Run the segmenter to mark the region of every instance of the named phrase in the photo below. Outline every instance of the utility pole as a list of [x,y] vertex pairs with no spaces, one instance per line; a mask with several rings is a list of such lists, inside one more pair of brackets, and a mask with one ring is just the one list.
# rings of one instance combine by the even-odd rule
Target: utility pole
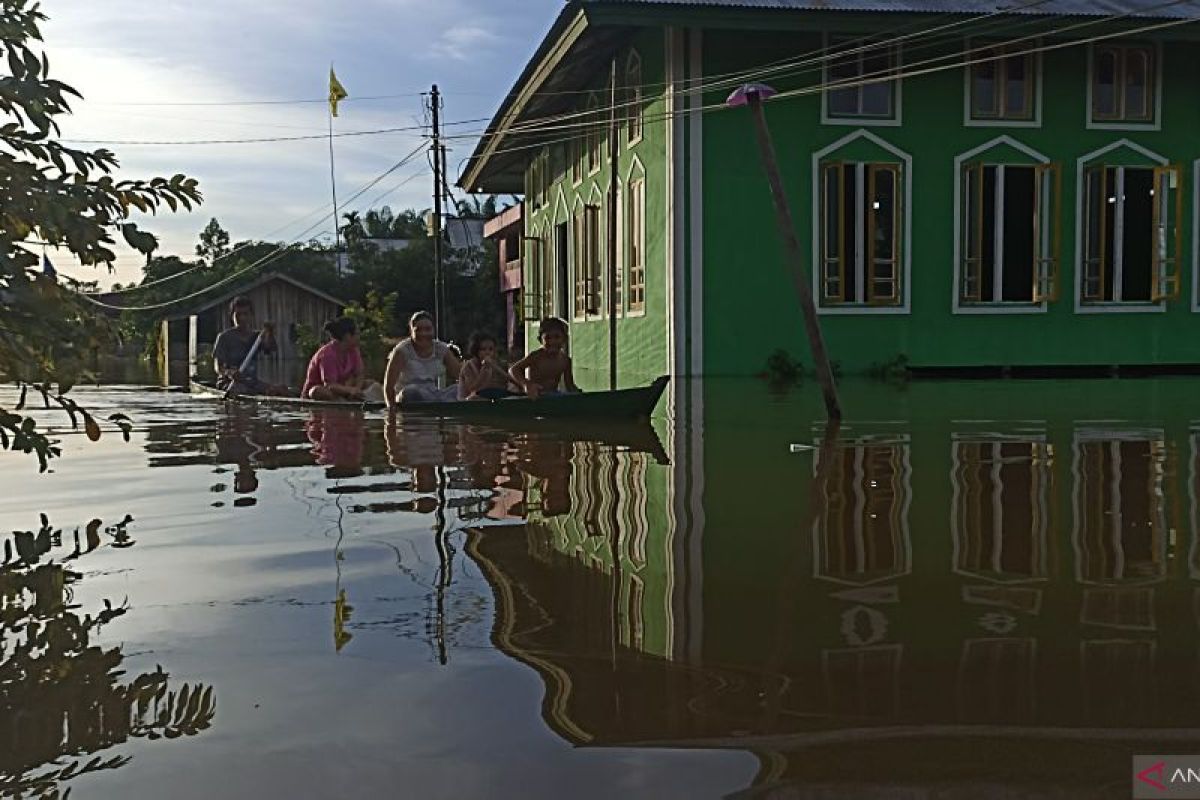
[[619,143],[619,118],[617,110],[617,63],[614,55],[611,70],[611,82],[609,138],[609,167],[610,171],[608,207],[608,302],[609,324],[609,374],[610,390],[615,391],[617,387],[617,321],[618,307],[616,291],[619,267],[618,260],[618,203]]
[[750,83],[735,90],[726,101],[728,107],[749,107],[752,116],[761,159],[768,182],[776,214],[776,221],[784,247],[786,258],[792,268],[792,278],[802,311],[805,328],[829,420],[841,420],[842,412],[831,367],[819,323],[805,265],[782,181],[775,151],[761,101],[775,95],[774,90],[762,84]]
[[434,302],[435,334],[440,340],[442,333],[442,289],[443,279],[442,214],[442,172],[441,161],[443,152],[440,142],[439,116],[441,99],[438,87],[434,83],[431,92],[432,136],[432,149],[434,176],[432,233],[434,238]]
[[[439,144],[439,163],[441,171],[441,182],[447,217],[454,217],[460,226],[460,232],[463,224],[459,219],[460,215],[454,202],[447,177],[448,163],[446,146],[444,142]],[[440,284],[441,288],[441,294],[438,299],[441,309],[441,313],[445,318],[442,328],[448,335],[451,330],[452,312],[447,302],[447,281],[443,272]],[[447,229],[447,237],[451,235]]]

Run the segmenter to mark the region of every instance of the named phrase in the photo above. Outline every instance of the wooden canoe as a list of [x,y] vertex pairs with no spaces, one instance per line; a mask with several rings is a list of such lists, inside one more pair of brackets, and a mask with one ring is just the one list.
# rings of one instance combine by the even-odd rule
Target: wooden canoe
[[[628,389],[557,395],[533,400],[523,397],[492,400],[404,403],[400,405],[401,414],[416,413],[447,417],[490,420],[508,418],[531,419],[644,419],[650,417],[669,381],[668,376],[660,376],[648,386]],[[384,408],[384,403],[347,401],[329,402],[301,398],[257,395],[229,395],[213,385],[193,380],[190,385],[192,392],[209,398],[274,407],[300,409],[322,408],[329,409],[376,410]]]

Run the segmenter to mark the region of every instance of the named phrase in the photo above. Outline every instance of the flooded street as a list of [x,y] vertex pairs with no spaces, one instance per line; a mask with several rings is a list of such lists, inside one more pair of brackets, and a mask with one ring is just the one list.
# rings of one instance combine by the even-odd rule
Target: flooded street
[[846,383],[846,424],[826,432],[816,386],[772,393],[761,381],[712,380],[674,385],[651,424],[589,425],[535,422],[499,427],[369,413],[265,410],[137,387],[79,388],[71,396],[103,417],[120,410],[135,420],[130,443],[113,432],[94,444],[52,412],[35,413],[60,431],[64,456],[39,476],[35,458],[3,452],[5,561],[0,585],[0,796],[153,797],[191,798],[440,797],[1127,798],[1133,754],[1198,752],[1200,727],[1200,381]]

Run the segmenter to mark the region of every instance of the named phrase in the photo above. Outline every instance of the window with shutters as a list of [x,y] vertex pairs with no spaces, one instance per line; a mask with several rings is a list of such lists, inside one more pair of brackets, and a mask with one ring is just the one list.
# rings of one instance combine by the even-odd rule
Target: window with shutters
[[824,306],[858,305],[885,306],[901,306],[904,289],[902,282],[902,235],[904,216],[902,166],[897,164],[842,162],[822,163],[820,195],[821,238],[820,303]]
[[626,251],[628,255],[628,309],[630,313],[644,313],[646,298],[645,213],[645,179],[640,176],[629,181],[626,207],[628,220],[625,229],[627,242]]
[[1181,189],[1183,172],[1176,166],[1129,167],[1101,163],[1086,166],[1083,173],[1082,222],[1083,255],[1080,285],[1080,301],[1086,305],[1158,303],[1178,298],[1180,290],[1180,264],[1182,225]]
[[962,198],[959,229],[963,240],[960,248],[959,301],[963,304],[1038,304],[1056,300],[1058,291],[1060,239],[1060,168],[1055,164],[1003,164],[967,163],[961,176]]
[[627,146],[632,147],[642,140],[644,119],[643,108],[642,66],[640,57],[636,50],[631,50],[626,63],[625,81],[626,125]]

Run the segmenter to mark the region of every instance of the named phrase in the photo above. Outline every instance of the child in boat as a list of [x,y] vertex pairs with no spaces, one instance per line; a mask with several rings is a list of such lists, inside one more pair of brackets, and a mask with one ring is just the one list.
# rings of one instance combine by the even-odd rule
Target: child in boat
[[509,376],[500,364],[497,357],[497,343],[495,337],[483,332],[477,331],[471,334],[468,344],[468,358],[463,364],[458,381],[458,396],[460,400],[496,400],[516,394],[508,389]]
[[574,381],[571,358],[565,352],[569,336],[567,323],[559,317],[549,317],[542,320],[539,326],[538,338],[542,345],[509,368],[509,376],[532,400],[542,396],[581,391]]

